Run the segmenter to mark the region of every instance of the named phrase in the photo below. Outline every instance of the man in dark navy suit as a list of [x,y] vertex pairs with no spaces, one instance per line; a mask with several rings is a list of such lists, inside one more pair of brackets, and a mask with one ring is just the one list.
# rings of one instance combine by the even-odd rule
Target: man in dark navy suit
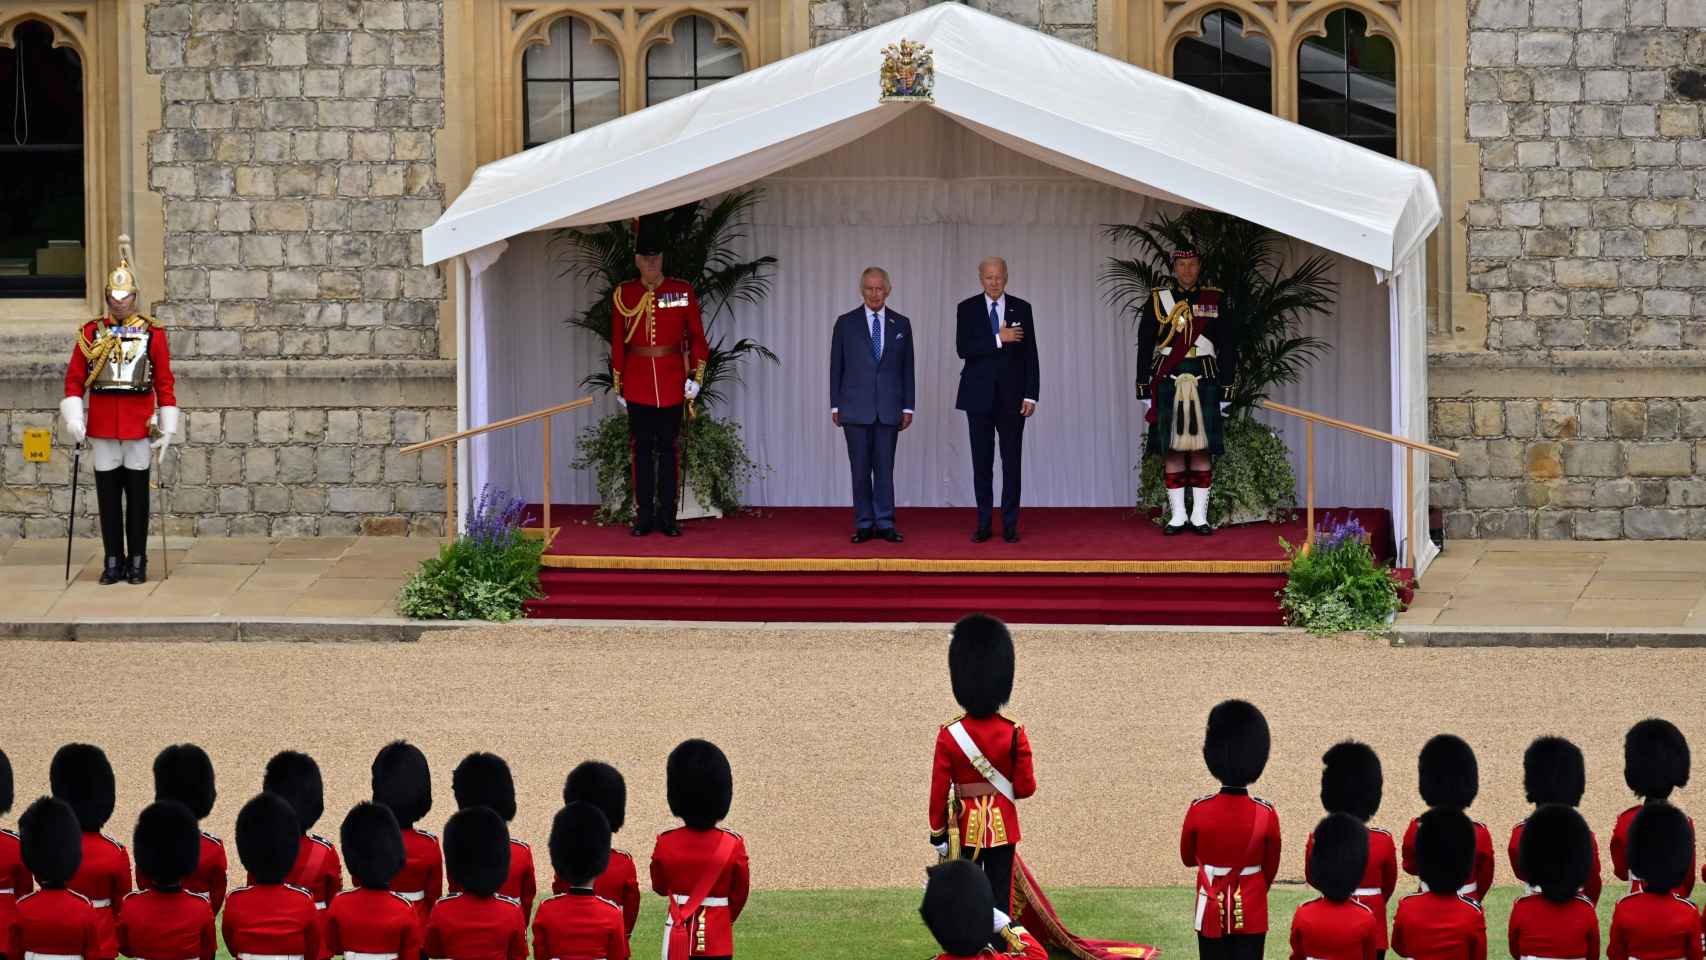
[[915,398],[914,357],[910,319],[885,307],[892,287],[886,270],[868,266],[861,275],[863,306],[838,317],[833,331],[830,370],[831,421],[844,430],[851,468],[855,523],[852,543],[862,543],[875,536],[898,544],[904,539],[894,525],[893,471],[898,432],[911,426]]
[[978,522],[971,540],[981,543],[990,539],[993,507],[993,464],[998,436],[1003,475],[1001,500],[1004,541],[1018,543],[1022,438],[1026,419],[1034,415],[1039,391],[1039,366],[1031,304],[1006,293],[1008,270],[1004,259],[990,256],[978,266],[983,292],[958,304],[956,338],[958,355],[964,360],[955,407],[966,412],[972,453]]

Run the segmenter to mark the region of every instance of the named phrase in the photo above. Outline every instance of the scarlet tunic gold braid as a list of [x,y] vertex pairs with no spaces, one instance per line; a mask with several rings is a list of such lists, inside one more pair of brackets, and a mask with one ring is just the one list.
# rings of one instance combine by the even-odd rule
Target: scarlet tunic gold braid
[[702,385],[709,352],[702,325],[699,303],[691,285],[680,279],[665,278],[651,289],[638,279],[621,284],[612,292],[611,364],[614,388],[628,403],[667,408],[685,402],[684,383],[690,378]]

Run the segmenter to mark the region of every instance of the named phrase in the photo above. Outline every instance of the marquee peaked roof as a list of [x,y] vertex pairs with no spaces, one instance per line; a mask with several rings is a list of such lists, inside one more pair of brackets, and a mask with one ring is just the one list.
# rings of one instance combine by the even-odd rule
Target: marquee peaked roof
[[[424,261],[433,263],[496,245],[516,234],[630,218],[734,189],[861,138],[912,109],[934,109],[999,144],[1087,178],[1171,201],[1231,213],[1387,271],[1398,269],[1441,220],[1436,186],[1425,171],[955,2],[946,2],[479,168],[468,186],[436,223],[423,231]],[[934,52],[934,103],[880,103],[881,49],[903,39],[922,41]]]

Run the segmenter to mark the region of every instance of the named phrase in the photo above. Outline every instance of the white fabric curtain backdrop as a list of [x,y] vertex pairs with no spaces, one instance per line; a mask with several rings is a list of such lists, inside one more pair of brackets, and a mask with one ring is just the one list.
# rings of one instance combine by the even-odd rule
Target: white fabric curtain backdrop
[[[1141,424],[1133,395],[1136,338],[1131,320],[1103,301],[1099,279],[1109,256],[1124,253],[1101,234],[1103,224],[1144,222],[1161,209],[1158,202],[1064,172],[991,142],[933,111],[916,111],[879,132],[758,183],[765,195],[740,247],[746,255],[774,254],[780,261],[770,297],[709,321],[712,339],[752,337],[774,349],[781,365],[752,361],[722,414],[741,422],[750,454],[769,469],[745,491],[748,503],[778,506],[847,505],[850,497],[845,447],[828,417],[828,341],[834,318],[859,305],[858,274],[867,264],[886,267],[894,281],[890,307],[912,318],[916,343],[917,419],[901,439],[896,468],[896,499],[901,506],[965,506],[973,503],[966,423],[954,406],[960,364],[954,349],[954,306],[979,291],[975,267],[985,255],[1003,256],[1011,266],[1010,292],[1033,303],[1041,367],[1041,405],[1025,431],[1024,503],[1033,506],[1125,506],[1135,501]],[[603,363],[605,347],[563,321],[583,307],[589,292],[549,252],[546,234],[516,237],[497,264],[476,278],[470,294],[470,423],[478,425],[580,396],[579,380]],[[1387,292],[1366,265],[1342,259],[1332,274],[1339,284],[1337,309],[1308,328],[1334,347],[1301,384],[1280,389],[1274,400],[1389,430],[1391,354]],[[1376,442],[1319,429],[1316,438],[1317,503],[1324,506],[1390,506],[1392,462]],[[540,496],[540,428],[528,425],[474,442],[473,496],[487,482],[534,501]],[[555,418],[553,500],[595,503],[592,475],[567,469],[577,431],[618,408],[607,399],[595,407]],[[1302,482],[1302,424],[1269,418],[1285,434]],[[1320,250],[1297,243],[1298,258]]]

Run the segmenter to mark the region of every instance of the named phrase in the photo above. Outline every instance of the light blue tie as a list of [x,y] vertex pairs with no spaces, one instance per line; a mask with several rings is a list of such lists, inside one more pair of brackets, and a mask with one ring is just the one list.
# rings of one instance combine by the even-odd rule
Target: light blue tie
[[870,331],[873,361],[879,362],[882,354],[882,333],[880,317],[874,311],[871,315],[871,324]]
[[1000,333],[1000,321],[997,308],[995,301],[991,301],[989,315],[992,331],[995,336],[999,337]]

